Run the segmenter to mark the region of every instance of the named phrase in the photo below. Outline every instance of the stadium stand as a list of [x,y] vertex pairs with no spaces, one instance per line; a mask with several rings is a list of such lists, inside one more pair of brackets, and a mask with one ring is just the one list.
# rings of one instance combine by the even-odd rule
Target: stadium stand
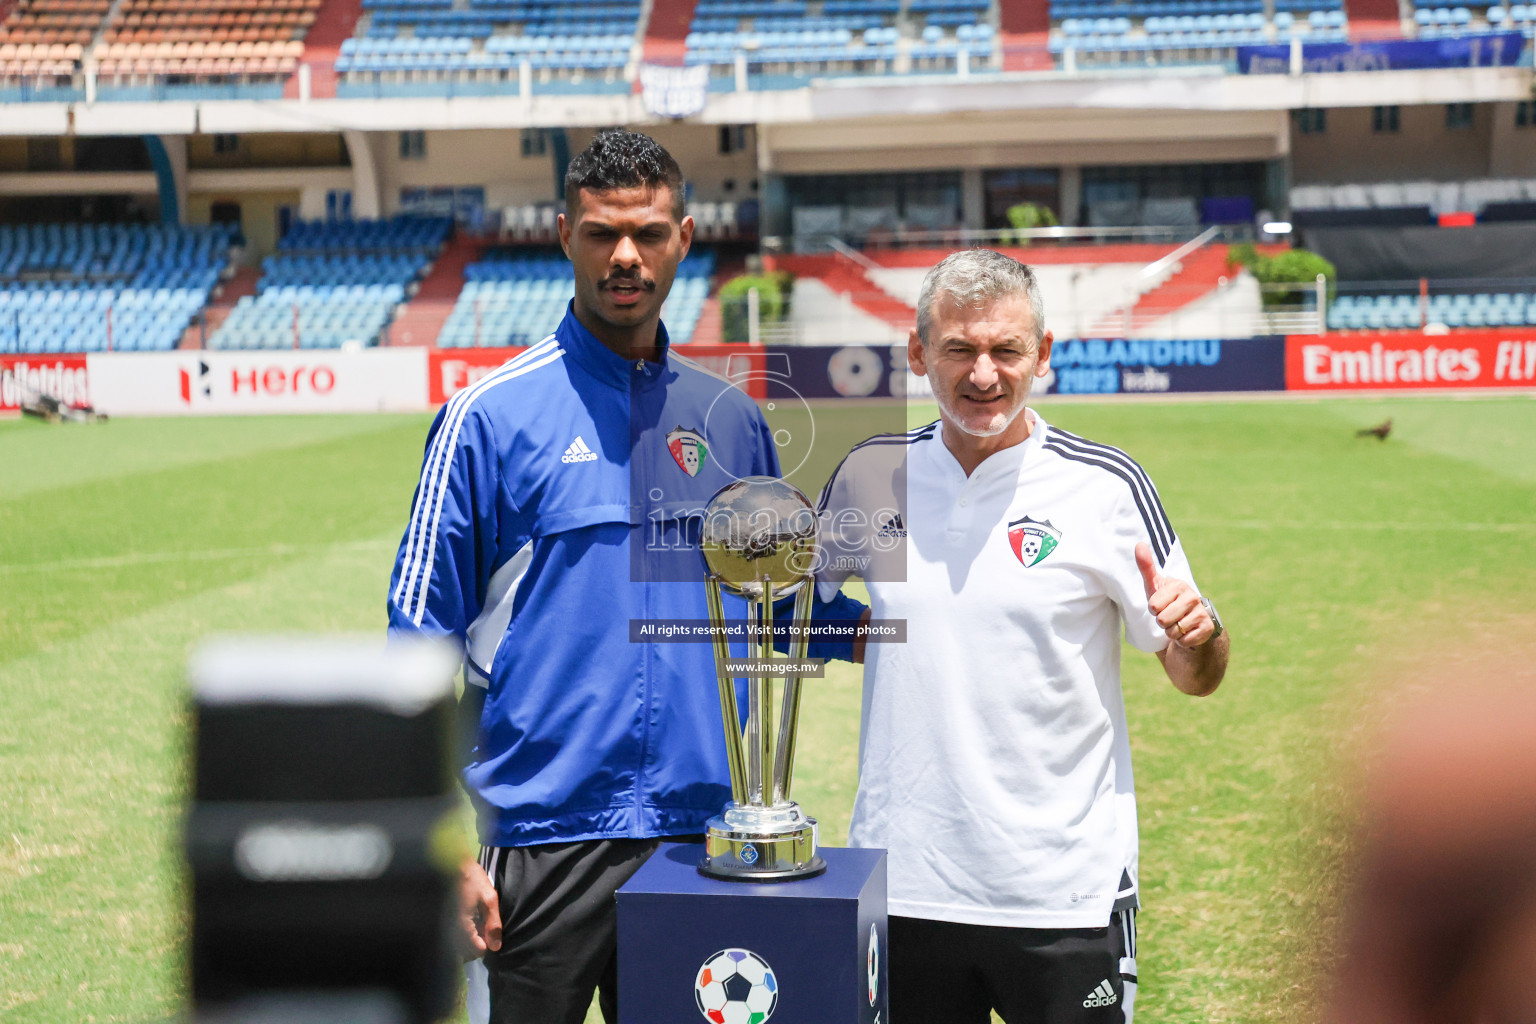
[[705,0],[697,5],[686,43],[686,64],[718,66],[724,74],[740,60],[759,74],[798,76],[809,74],[955,70],[962,62],[968,70],[998,68],[996,48],[997,13],[991,0],[909,0],[905,8],[895,0],[823,0],[813,8],[806,0]]
[[159,351],[173,349],[225,270],[230,256],[231,234],[224,226],[190,228],[160,225],[82,224],[0,225],[0,353],[36,352]]
[[593,76],[611,83],[623,79],[637,47],[641,3],[637,0],[593,0],[564,4],[499,0],[363,0],[363,13],[351,38],[343,42],[334,68],[344,83],[403,86],[469,76],[497,86],[526,68],[546,82],[553,78]]
[[292,73],[303,50],[303,38],[323,0],[120,0],[90,53],[98,75],[116,80],[168,76],[225,77],[273,77]]
[[[562,316],[574,293],[569,262],[563,255],[504,248],[487,251],[480,260],[465,268],[465,285],[436,342],[442,348],[487,347],[529,345],[546,336]],[[684,345],[692,340],[710,289],[710,280],[715,268],[714,253],[695,249],[680,266],[662,315],[673,344]]]
[[1328,310],[1327,321],[1331,330],[1369,330],[1414,329],[1430,323],[1452,328],[1510,327],[1536,325],[1536,294],[1522,291],[1493,291],[1438,293],[1421,299],[1420,295],[1409,291],[1339,295]]
[[452,225],[448,218],[397,217],[386,221],[298,222],[280,240],[277,251],[265,260],[257,295],[243,297],[208,340],[209,349],[336,348],[347,344],[378,345],[384,330],[441,248]]
[[[80,47],[92,41],[110,10],[110,0],[19,0],[5,14],[0,26],[0,42],[7,44],[31,44],[34,48],[38,45],[51,48],[62,45]],[[69,59],[78,59],[81,51],[75,50],[69,55]],[[13,57],[0,56],[0,60],[17,59]]]
[[1236,60],[1235,47],[1287,43],[1294,39],[1312,43],[1343,42],[1349,38],[1347,16],[1341,0],[1275,0],[1273,20],[1266,18],[1263,0],[1141,0],[1128,4],[1089,0],[1052,0],[1051,13],[1056,23],[1048,46],[1054,54],[1070,55],[1075,66],[1145,62],[1160,64],[1228,63]]

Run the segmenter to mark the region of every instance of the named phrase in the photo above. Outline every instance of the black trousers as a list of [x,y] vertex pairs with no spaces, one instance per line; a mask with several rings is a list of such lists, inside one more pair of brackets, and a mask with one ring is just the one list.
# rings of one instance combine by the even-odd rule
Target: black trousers
[[[497,889],[503,926],[502,949],[485,955],[490,1001],[490,1024],[583,1024],[595,990],[605,1022],[617,1022],[616,920],[615,893],[664,842],[660,839],[611,839],[512,847],[482,848],[480,861]],[[683,841],[700,841],[702,837],[681,837]]]
[[1007,1024],[1131,1024],[1135,988],[1135,910],[1114,912],[1107,928],[1039,929],[982,926],[894,916],[889,919],[890,1024],[988,1024],[993,1008]]

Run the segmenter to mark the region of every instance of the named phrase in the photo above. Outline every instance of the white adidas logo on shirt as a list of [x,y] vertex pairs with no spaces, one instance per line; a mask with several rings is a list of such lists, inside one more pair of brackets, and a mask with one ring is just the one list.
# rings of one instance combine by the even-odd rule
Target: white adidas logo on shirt
[[571,444],[562,455],[562,462],[568,464],[594,461],[598,458],[597,454],[589,449],[581,436],[577,436]]
[[1117,996],[1113,991],[1108,980],[1101,981],[1098,985],[1082,1003],[1085,1008],[1089,1008],[1113,1005],[1117,1000]]

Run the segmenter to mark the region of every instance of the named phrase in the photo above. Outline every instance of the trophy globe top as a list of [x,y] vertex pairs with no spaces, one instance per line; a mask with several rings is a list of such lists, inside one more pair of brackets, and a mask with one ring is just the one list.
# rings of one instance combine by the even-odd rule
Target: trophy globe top
[[759,476],[740,479],[717,492],[706,507],[701,545],[706,563],[725,589],[750,599],[761,596],[764,576],[772,583],[775,598],[793,594],[812,577],[817,547],[818,523],[815,509],[801,491],[778,478]]

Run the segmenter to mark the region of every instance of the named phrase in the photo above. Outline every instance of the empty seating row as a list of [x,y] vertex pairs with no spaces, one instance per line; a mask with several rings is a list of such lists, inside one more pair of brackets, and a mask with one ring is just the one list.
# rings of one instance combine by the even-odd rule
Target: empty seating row
[[[303,52],[300,40],[314,21],[323,0],[125,0],[114,10],[101,36],[106,44],[162,46],[173,44],[233,45],[238,44],[257,44],[267,49],[257,53],[223,54],[159,54],[160,58],[175,58],[184,62],[190,56],[285,58],[297,58]],[[241,72],[248,74],[278,73],[291,70],[293,65],[247,65]],[[198,67],[182,64],[173,70],[154,68],[151,73],[200,74]],[[137,60],[141,55],[116,53],[103,58],[116,61]],[[213,73],[228,74],[232,69],[217,65]],[[135,67],[114,69],[119,73],[137,72]],[[286,48],[293,43],[298,49]]]
[[0,78],[13,79],[54,78],[66,78],[72,76],[77,68],[77,61],[70,59],[8,59],[0,58]]
[[703,0],[695,9],[695,17],[721,16],[743,18],[763,15],[788,17],[808,14],[808,5],[802,0]]
[[[754,28],[761,31],[776,31],[844,29],[856,32],[887,26],[887,17],[872,15],[839,15],[815,17],[759,17],[753,20]],[[690,26],[692,32],[737,32],[742,19],[731,17],[703,17],[694,19]]]
[[[1097,0],[1058,0],[1050,7],[1053,20],[1070,18],[1127,17],[1138,19],[1153,17],[1213,16],[1223,14],[1240,14],[1265,13],[1264,0],[1156,0],[1152,2],[1128,5]],[[1333,0],[1275,0],[1273,6],[1276,12],[1306,12],[1314,10],[1342,10],[1342,4]]]
[[525,62],[533,69],[582,69],[587,70],[622,69],[628,61],[628,53],[555,51],[518,54],[512,53],[423,54],[408,55],[386,54],[360,54],[338,57],[334,69],[339,73],[439,72],[448,73],[471,71],[511,71]]
[[822,5],[822,12],[826,15],[888,15],[893,16],[899,13],[900,7],[898,0],[827,0]]
[[976,11],[986,11],[990,5],[989,0],[909,0],[908,10],[913,13],[920,13],[938,11],[955,11],[959,10]]
[[423,268],[424,261],[419,255],[399,254],[294,255],[279,253],[262,260],[263,274],[258,288],[263,294],[268,289],[292,286],[332,289],[362,286],[397,287],[402,289],[416,278]]
[[258,41],[233,42],[199,41],[149,43],[102,43],[93,48],[92,55],[96,61],[110,60],[165,59],[256,57],[302,57],[304,43],[300,41],[280,42]]
[[550,0],[408,0],[363,0],[364,15],[334,65],[341,75],[374,76],[372,82],[389,85],[395,75],[426,76],[427,81],[439,81],[441,76],[491,74],[500,77],[525,65],[547,77],[553,73],[605,72],[610,81],[628,64],[634,45],[642,0],[592,0],[555,3]]
[[385,220],[333,221],[303,221],[293,224],[279,242],[278,251],[264,260],[257,296],[244,296],[208,340],[210,349],[332,348],[347,344],[374,345],[446,238],[452,224],[448,218],[397,217]]
[[182,267],[197,269],[222,268],[228,259],[232,233],[224,226],[192,228],[169,225],[115,224],[0,224],[0,282],[23,275],[58,274],[78,279],[95,278],[128,279],[143,270]]
[[336,250],[344,253],[359,250],[411,249],[434,252],[441,247],[452,227],[451,218],[398,216],[390,219],[343,221],[299,221],[294,223],[280,241],[279,248],[290,252]]
[[371,300],[340,299],[330,295],[301,297],[282,294],[275,290],[259,297],[242,297],[226,319],[208,339],[208,348],[217,350],[236,349],[338,348],[349,343],[364,346],[376,346],[384,328],[393,315],[394,303]]
[[[975,24],[967,23],[954,26],[954,37],[957,42],[987,42],[993,37],[993,31],[991,26],[987,24]],[[946,37],[941,27],[930,23],[923,31],[921,37],[924,42],[932,43],[941,41]]]
[[583,52],[627,52],[633,47],[635,40],[633,34],[612,34],[608,35],[569,35],[554,37],[525,35],[521,36],[494,37],[486,41],[485,50],[491,53],[503,52],[512,53],[548,51]]
[[1404,293],[1367,295],[1340,295],[1329,308],[1327,318],[1329,327],[1335,329],[1398,329],[1419,327],[1427,323],[1437,323],[1452,327],[1492,327],[1536,325],[1536,297],[1522,292],[1495,292],[1497,293],[1453,294],[1439,293],[1429,296],[1426,311],[1418,294]]
[[1465,7],[1448,8],[1444,7],[1418,7],[1414,13],[1414,21],[1421,26],[1451,26],[1464,27],[1472,24],[1473,18],[1471,10]]
[[207,301],[207,290],[195,288],[160,290],[148,295],[132,290],[92,290],[90,302],[81,301],[71,306],[33,304],[0,287],[0,353],[54,353],[106,351],[165,351],[175,349],[187,327]]
[[141,58],[121,61],[105,60],[95,65],[98,75],[112,78],[164,76],[169,75],[206,77],[217,76],[276,76],[289,74],[296,69],[298,62],[294,57],[208,58]]
[[1507,23],[1526,24],[1536,21],[1536,5],[1514,4],[1507,8],[1496,6],[1488,8],[1486,12],[1487,19],[1491,24],[1498,25]]
[[221,275],[229,256],[230,236],[226,227],[186,228],[165,225],[51,224],[43,225],[0,225],[0,352],[54,352],[167,350],[174,348]]

